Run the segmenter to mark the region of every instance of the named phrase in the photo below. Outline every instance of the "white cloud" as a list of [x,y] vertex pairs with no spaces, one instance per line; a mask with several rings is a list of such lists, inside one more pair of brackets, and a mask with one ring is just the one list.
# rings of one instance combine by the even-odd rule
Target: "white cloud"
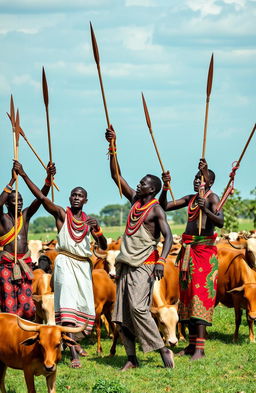
[[234,6],[236,11],[238,11],[245,7],[246,3],[246,0],[206,0],[187,0],[186,3],[189,8],[193,11],[199,11],[202,17],[204,17],[208,15],[218,15],[222,12],[223,8],[223,6],[228,5]]
[[153,0],[126,0],[124,5],[128,7],[133,6],[150,7],[156,7],[157,5],[155,1]]
[[0,75],[0,90],[1,94],[9,94],[10,92],[10,85],[6,78],[2,75]]
[[37,89],[41,88],[41,84],[40,83],[33,80],[30,75],[26,74],[22,74],[24,75],[18,75],[13,78],[12,81],[13,84],[18,86],[23,85],[30,85],[35,88]]

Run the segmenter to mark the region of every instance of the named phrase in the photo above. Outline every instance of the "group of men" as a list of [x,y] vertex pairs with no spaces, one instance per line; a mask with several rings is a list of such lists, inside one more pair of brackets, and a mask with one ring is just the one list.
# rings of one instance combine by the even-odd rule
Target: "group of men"
[[[106,138],[109,143],[110,169],[112,177],[117,186],[120,180],[122,194],[132,203],[122,241],[120,252],[116,260],[116,275],[117,293],[112,319],[120,328],[120,334],[127,356],[127,360],[121,371],[138,367],[139,363],[136,354],[136,338],[145,352],[159,351],[165,368],[174,368],[174,359],[172,351],[166,347],[150,311],[154,281],[162,278],[167,257],[172,245],[172,234],[164,212],[182,208],[188,205],[188,222],[182,238],[182,248],[176,263],[180,273],[180,293],[179,314],[180,320],[189,324],[189,345],[178,355],[191,355],[191,359],[195,360],[204,356],[205,330],[212,322],[212,317],[215,301],[218,267],[214,228],[223,226],[223,211],[215,212],[219,199],[211,190],[216,175],[208,168],[205,160],[200,159],[199,170],[194,179],[194,193],[172,202],[167,202],[167,192],[171,179],[168,171],[162,175],[163,185],[158,177],[148,174],[141,179],[136,190],[130,187],[121,174],[120,167],[115,167],[116,155],[116,135],[112,126],[106,130]],[[69,198],[70,206],[64,209],[47,198],[52,179],[56,172],[54,165],[48,165],[45,183],[41,191],[30,179],[19,162],[14,161],[11,180],[0,196],[0,244],[3,248],[0,263],[0,306],[2,312],[14,313],[26,319],[33,319],[35,310],[31,295],[32,270],[27,241],[29,221],[41,204],[55,219],[58,232],[57,241],[58,255],[55,260],[54,275],[54,303],[56,324],[72,326],[87,323],[87,334],[92,330],[95,315],[92,285],[91,265],[90,234],[102,250],[107,249],[107,242],[97,221],[83,212],[83,206],[87,201],[87,192],[83,187],[77,187],[72,190]],[[22,210],[22,196],[18,196],[18,221],[15,227],[15,194],[12,189],[17,176],[21,176],[36,198],[28,208]],[[71,346],[71,367],[76,368],[82,367],[78,356],[86,356],[85,352],[80,345]],[[198,194],[202,175],[206,184],[203,197]],[[158,254],[157,247],[161,234],[164,239],[161,255]],[[14,261],[14,243],[15,233],[17,237],[17,259]],[[200,213],[202,216],[202,228],[200,236],[198,225]],[[162,190],[159,200],[154,197]],[[7,208],[7,213],[3,213],[4,203]]]

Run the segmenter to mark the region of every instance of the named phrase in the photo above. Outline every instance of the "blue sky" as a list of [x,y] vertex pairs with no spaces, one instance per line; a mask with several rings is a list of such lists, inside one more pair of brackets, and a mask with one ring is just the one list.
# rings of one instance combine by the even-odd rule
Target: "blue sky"
[[[141,90],[145,95],[157,144],[165,167],[171,170],[173,191],[176,198],[192,192],[192,182],[202,150],[207,72],[212,51],[215,58],[214,78],[210,103],[206,155],[209,165],[216,173],[215,192],[221,193],[227,182],[232,162],[238,158],[256,120],[256,31],[255,26],[256,0],[90,0],[14,0],[10,1],[0,0],[0,109],[1,113],[0,130],[1,180],[2,188],[9,181],[13,150],[10,124],[5,114],[8,109],[11,92],[20,111],[21,124],[28,138],[46,163],[48,159],[47,132],[41,85],[41,68],[45,67],[49,90],[49,109],[51,126],[53,158],[57,167],[56,182],[61,189],[60,193],[55,193],[56,203],[65,207],[68,203],[69,192],[74,186],[83,185],[88,191],[89,200],[86,211],[97,213],[104,205],[112,203],[124,203],[110,177],[107,156],[107,144],[104,138],[106,123],[97,73],[92,51],[88,21],[92,21],[100,52],[102,72],[110,119],[117,132],[118,156],[123,175],[131,186],[136,187],[138,180],[147,173],[162,174],[146,124],[141,99]],[[255,153],[256,139],[255,135],[243,160],[236,178],[236,186],[245,198],[255,186]],[[38,185],[42,185],[45,176],[44,170],[21,138],[19,156],[25,170]],[[20,189],[27,204],[33,199],[21,180]]]

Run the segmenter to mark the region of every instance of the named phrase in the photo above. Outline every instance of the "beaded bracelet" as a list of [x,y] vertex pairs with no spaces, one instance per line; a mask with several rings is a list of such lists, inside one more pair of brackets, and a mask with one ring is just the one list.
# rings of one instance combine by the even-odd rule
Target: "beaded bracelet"
[[4,189],[5,192],[10,193],[11,193],[13,189],[12,186],[10,186],[9,184],[7,185],[6,186]]
[[103,235],[103,233],[101,228],[100,226],[98,231],[93,231],[94,235],[97,237],[99,237]]
[[163,191],[168,191],[169,190],[169,186],[167,186],[163,185],[163,189],[162,187]]
[[164,266],[166,262],[166,259],[162,257],[159,257],[156,263],[154,264],[159,265],[160,265]]
[[109,145],[108,154],[111,155],[115,155],[116,153],[116,147],[114,147],[114,149],[110,146]]
[[[45,185],[50,187],[51,185],[51,180],[50,181],[47,177],[45,180]],[[53,180],[55,179],[53,178],[51,179]]]

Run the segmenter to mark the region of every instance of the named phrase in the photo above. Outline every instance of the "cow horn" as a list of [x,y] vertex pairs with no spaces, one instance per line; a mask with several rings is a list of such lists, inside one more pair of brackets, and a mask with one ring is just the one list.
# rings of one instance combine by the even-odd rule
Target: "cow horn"
[[61,332],[66,333],[75,333],[73,334],[81,332],[87,328],[88,323],[85,324],[81,326],[76,327],[66,326],[61,326]]
[[[19,327],[25,331],[32,332],[38,332],[40,328],[40,325],[31,323],[28,325],[22,322],[23,320],[18,317],[17,318],[17,322]],[[25,323],[25,320],[24,321]]]
[[240,292],[244,290],[244,285],[242,285],[242,286],[234,288],[228,291],[227,292],[227,293]]

